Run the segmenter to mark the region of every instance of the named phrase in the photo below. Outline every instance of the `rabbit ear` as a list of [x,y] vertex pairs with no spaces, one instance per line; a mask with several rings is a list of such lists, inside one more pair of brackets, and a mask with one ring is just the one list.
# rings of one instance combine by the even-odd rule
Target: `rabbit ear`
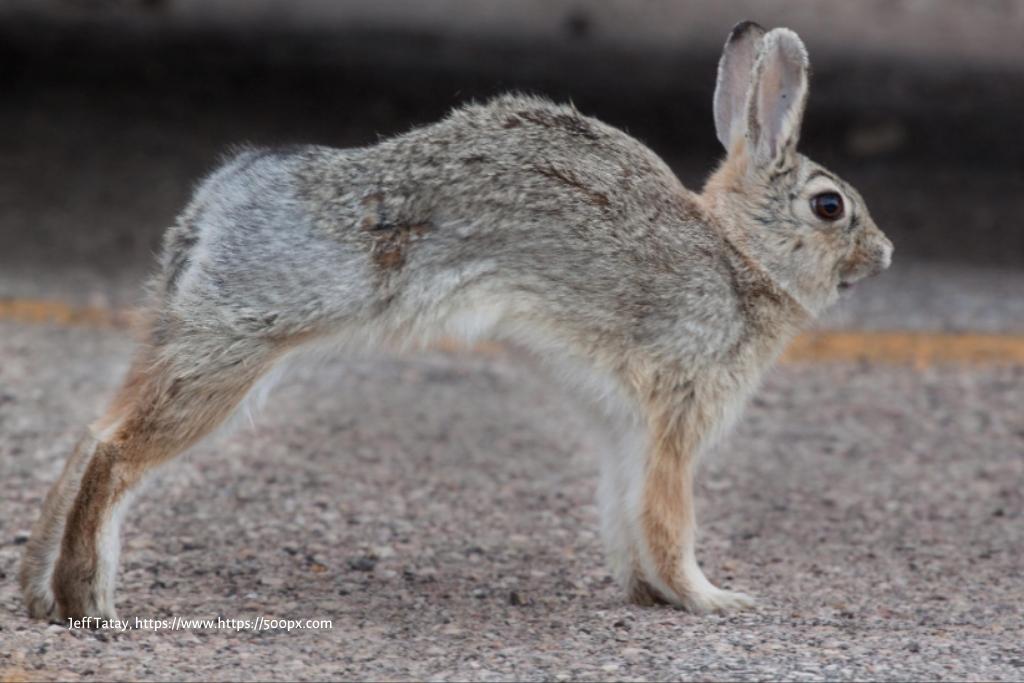
[[795,151],[799,136],[808,90],[809,61],[805,47],[797,34],[787,29],[779,28],[771,31],[763,38],[759,55],[755,63],[747,116],[748,138],[753,147],[753,157],[758,165],[783,164],[786,158]]
[[766,33],[762,27],[750,20],[738,24],[733,28],[725,44],[719,63],[717,81],[713,105],[717,137],[728,152],[737,140],[746,134],[746,110],[753,69],[762,37]]

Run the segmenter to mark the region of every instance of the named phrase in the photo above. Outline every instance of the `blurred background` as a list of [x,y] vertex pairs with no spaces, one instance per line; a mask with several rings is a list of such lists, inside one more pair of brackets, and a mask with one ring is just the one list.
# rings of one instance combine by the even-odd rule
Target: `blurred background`
[[538,0],[483,2],[472,0],[2,0],[0,15],[0,298],[60,298],[84,305],[132,305],[163,231],[186,201],[193,186],[232,145],[308,142],[339,146],[363,145],[436,119],[458,104],[509,90],[543,93],[626,129],[668,160],[688,186],[698,188],[720,155],[712,124],[711,99],[720,47],[731,26],[741,19],[794,28],[809,46],[814,73],[802,149],[861,188],[878,223],[896,242],[895,267],[855,293],[822,324],[837,327],[999,330],[1024,328],[1024,134],[1024,3],[1011,0],[716,1]]

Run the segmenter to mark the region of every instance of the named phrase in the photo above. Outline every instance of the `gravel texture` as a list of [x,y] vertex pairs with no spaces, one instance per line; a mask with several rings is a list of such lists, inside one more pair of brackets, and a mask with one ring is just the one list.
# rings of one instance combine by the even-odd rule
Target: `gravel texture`
[[757,611],[733,616],[696,617],[666,608],[641,609],[624,604],[603,567],[593,495],[602,430],[572,400],[515,352],[469,355],[443,354],[298,364],[271,394],[268,407],[169,466],[128,518],[119,595],[120,616],[155,619],[183,617],[331,619],[333,629],[253,632],[222,630],[91,632],[27,620],[14,580],[22,545],[42,499],[81,426],[98,412],[124,368],[129,341],[121,332],[0,324],[0,475],[7,492],[0,503],[0,679],[370,679],[558,679],[1019,680],[1024,676],[1022,547],[1024,543],[1024,368],[907,369],[848,365],[784,366],[771,373],[734,435],[706,459],[699,489],[702,564],[714,581],[759,595]]

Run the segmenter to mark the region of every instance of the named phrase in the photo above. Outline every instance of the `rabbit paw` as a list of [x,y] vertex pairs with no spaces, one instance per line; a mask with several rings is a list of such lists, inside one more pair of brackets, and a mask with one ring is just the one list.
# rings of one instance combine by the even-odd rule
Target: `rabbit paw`
[[24,600],[30,617],[36,619],[50,621],[57,621],[59,617],[57,604],[52,592],[48,590],[42,591],[37,591],[33,586],[24,590]]
[[699,592],[691,593],[683,598],[681,606],[694,614],[727,613],[751,609],[756,605],[753,597],[742,592],[726,590],[713,587]]

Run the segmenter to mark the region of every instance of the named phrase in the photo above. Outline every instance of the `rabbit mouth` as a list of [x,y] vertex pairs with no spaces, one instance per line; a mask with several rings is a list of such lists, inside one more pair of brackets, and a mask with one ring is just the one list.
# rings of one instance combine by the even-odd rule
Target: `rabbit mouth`
[[850,281],[843,280],[839,282],[838,287],[839,290],[842,291],[850,289],[854,283]]

